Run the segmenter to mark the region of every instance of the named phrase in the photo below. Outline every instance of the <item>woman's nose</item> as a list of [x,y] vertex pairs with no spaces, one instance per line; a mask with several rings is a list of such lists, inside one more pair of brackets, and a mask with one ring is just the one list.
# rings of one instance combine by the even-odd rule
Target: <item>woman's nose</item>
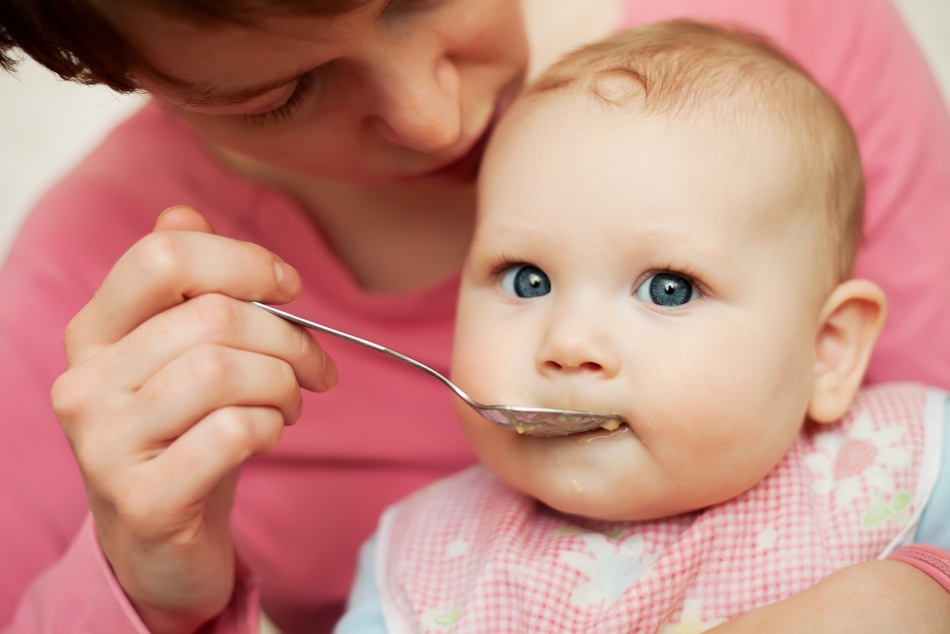
[[607,378],[614,376],[620,371],[620,354],[608,326],[588,311],[572,311],[574,314],[555,316],[545,334],[537,359],[538,371],[545,376],[560,376],[572,374],[597,375]]
[[388,61],[377,77],[377,103],[371,121],[377,132],[390,143],[425,153],[436,153],[450,149],[458,142],[462,134],[460,88],[458,71],[450,60],[444,57],[433,61],[426,61],[394,58]]

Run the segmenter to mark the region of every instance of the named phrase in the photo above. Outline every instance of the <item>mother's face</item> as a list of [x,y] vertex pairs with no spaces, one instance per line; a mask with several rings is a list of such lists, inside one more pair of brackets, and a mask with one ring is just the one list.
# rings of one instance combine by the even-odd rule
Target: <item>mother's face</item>
[[189,85],[184,89],[174,87],[142,72],[135,78],[161,102],[214,145],[241,154],[256,162],[307,175],[367,185],[470,182],[474,177],[484,136],[500,111],[521,87],[527,62],[527,42],[519,0],[373,0],[349,13],[332,17],[306,15],[269,17],[253,25],[221,24],[199,25],[139,10],[126,10],[113,16],[124,34],[156,69]]

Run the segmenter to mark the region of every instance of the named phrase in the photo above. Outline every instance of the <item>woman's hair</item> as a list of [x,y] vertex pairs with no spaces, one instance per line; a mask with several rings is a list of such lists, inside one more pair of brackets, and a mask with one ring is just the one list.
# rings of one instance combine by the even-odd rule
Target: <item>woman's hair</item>
[[12,72],[18,61],[21,51],[64,79],[90,84],[104,84],[119,92],[131,92],[139,90],[130,73],[132,68],[143,70],[173,84],[178,83],[154,68],[137,52],[134,44],[123,37],[120,26],[108,19],[108,2],[120,2],[171,17],[202,23],[253,24],[264,18],[279,15],[308,15],[329,16],[344,14],[365,4],[369,0],[0,0],[0,67]]
[[781,126],[798,144],[821,199],[814,210],[823,230],[818,232],[821,251],[831,257],[833,284],[849,277],[862,237],[864,179],[857,144],[852,128],[835,102],[803,69],[762,36],[734,27],[720,27],[684,19],[652,25],[620,34],[571,52],[550,68],[528,89],[528,98],[565,90],[578,90],[592,95],[610,106],[709,124],[720,130],[743,130],[753,125]]

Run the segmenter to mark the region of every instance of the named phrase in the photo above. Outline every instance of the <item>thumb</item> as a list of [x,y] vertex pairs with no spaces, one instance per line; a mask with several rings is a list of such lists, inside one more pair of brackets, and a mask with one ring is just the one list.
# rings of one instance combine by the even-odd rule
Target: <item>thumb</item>
[[153,231],[192,231],[213,234],[215,233],[214,229],[210,222],[202,215],[190,206],[181,205],[171,207],[162,212],[158,218]]

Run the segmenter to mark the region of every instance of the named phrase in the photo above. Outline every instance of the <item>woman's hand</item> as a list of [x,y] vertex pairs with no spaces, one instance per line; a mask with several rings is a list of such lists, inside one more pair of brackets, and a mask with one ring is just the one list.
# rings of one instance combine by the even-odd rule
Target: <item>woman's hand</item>
[[69,324],[64,340],[69,368],[54,384],[52,403],[81,468],[102,548],[126,594],[152,632],[189,632],[220,613],[231,597],[236,573],[228,519],[239,467],[250,456],[271,450],[279,441],[283,427],[298,420],[301,404],[300,388],[323,391],[336,383],[336,368],[310,334],[241,300],[283,304],[301,292],[299,273],[268,251],[256,245],[216,236],[207,220],[188,207],[168,209],[159,219],[155,231],[134,245],[114,267],[95,296]]
[[752,611],[734,620],[709,630],[710,634],[759,634],[764,632],[779,634],[839,634],[845,632],[889,634],[897,633],[936,634],[950,632],[950,594],[925,573],[905,563],[887,560],[875,560],[851,566],[836,572],[798,595]]

